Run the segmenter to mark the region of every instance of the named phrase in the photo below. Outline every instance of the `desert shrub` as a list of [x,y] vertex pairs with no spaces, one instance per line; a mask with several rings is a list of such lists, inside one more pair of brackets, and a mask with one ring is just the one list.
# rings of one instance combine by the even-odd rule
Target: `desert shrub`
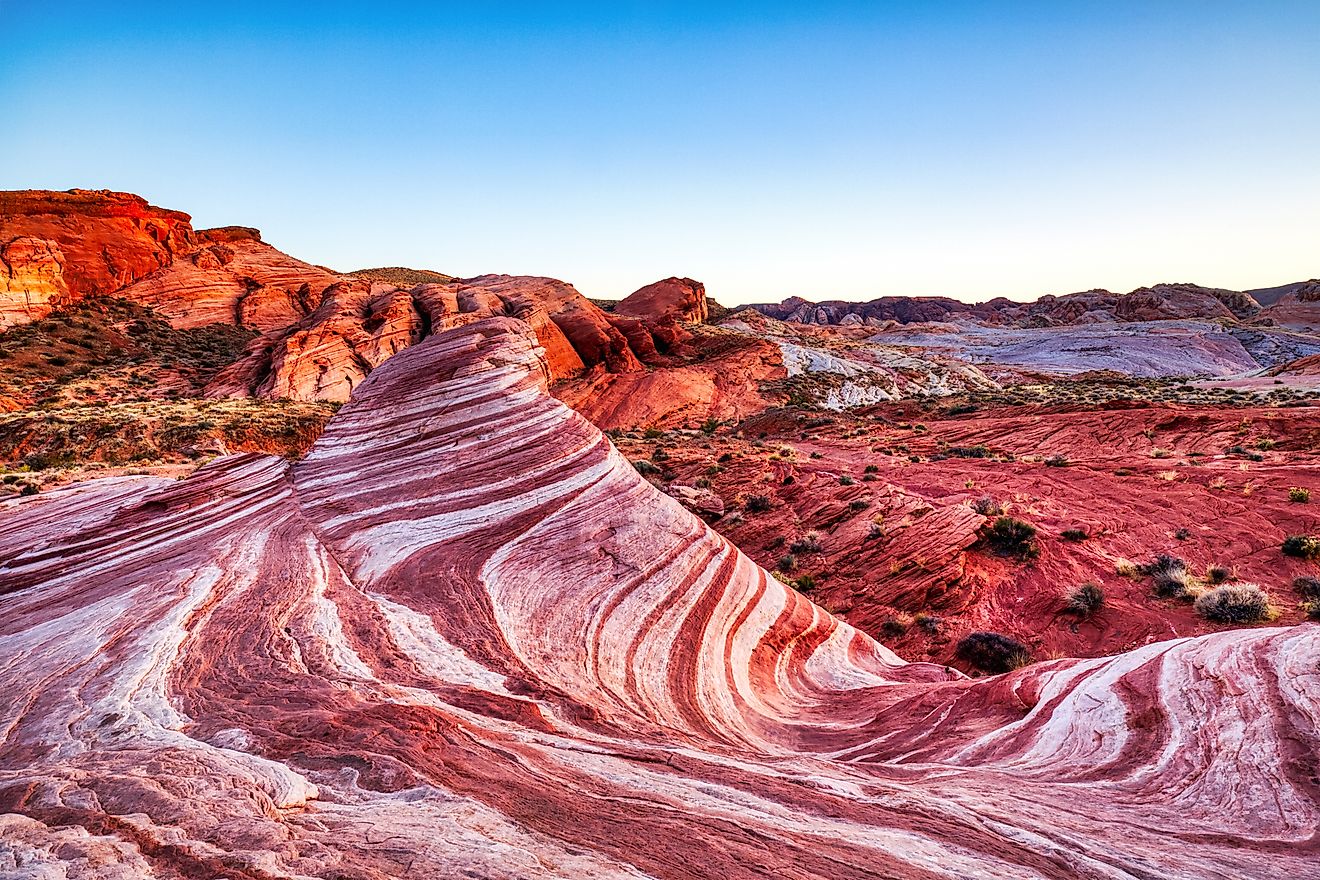
[[847,475],[841,475],[838,479],[838,484],[844,486],[849,486],[854,484],[854,480],[851,476]]
[[1089,616],[1099,611],[1105,605],[1105,598],[1102,588],[1094,583],[1084,583],[1066,596],[1065,611],[1082,616]]
[[1185,527],[1175,530],[1174,535],[1175,539],[1181,541],[1185,541],[1189,539],[1191,535],[1191,533],[1189,529]]
[[1055,454],[1048,457],[1044,460],[1044,465],[1051,467],[1067,467],[1070,463],[1069,459],[1064,454]]
[[998,633],[981,631],[971,633],[960,640],[955,647],[955,656],[959,659],[978,670],[995,674],[1007,672],[1025,665],[1031,661],[1030,651],[1025,644]]
[[768,511],[772,505],[768,496],[757,494],[753,495],[747,497],[744,504],[745,509],[749,512],[757,513]]
[[879,469],[878,465],[873,464],[869,464],[865,466],[864,471],[865,474],[874,474],[878,473]]
[[816,580],[811,574],[804,574],[799,577],[793,582],[795,587],[801,592],[805,593],[810,592],[816,588]]
[[939,633],[943,624],[943,619],[937,615],[925,614],[916,614],[915,621],[916,625],[928,634],[935,635]]
[[1218,585],[1226,583],[1233,579],[1233,573],[1231,569],[1226,566],[1218,564],[1213,564],[1206,568],[1206,580],[1213,585]]
[[633,466],[638,473],[644,475],[649,475],[659,473],[660,469],[650,461],[642,459],[632,462]]
[[893,639],[901,637],[907,633],[909,628],[907,622],[899,618],[891,617],[883,621],[880,626],[880,632],[884,637]]
[[955,416],[973,413],[980,409],[977,405],[968,403],[952,406],[945,412],[950,416]]
[[788,572],[795,570],[798,566],[796,554],[790,553],[781,557],[778,562],[777,567],[779,571]]
[[862,499],[858,499],[850,502],[849,507],[852,512],[858,512],[866,509],[870,504],[869,500]]
[[974,502],[972,506],[975,512],[984,516],[998,516],[1004,514],[1004,508],[997,500],[990,496],[984,496]]
[[1270,610],[1268,596],[1258,585],[1247,583],[1236,583],[1217,587],[1201,594],[1194,603],[1195,611],[1205,618],[1216,622],[1240,624],[1260,622],[1269,618]]
[[1021,520],[1006,516],[998,516],[984,533],[985,539],[994,551],[1002,555],[1015,556],[1021,559],[1031,558],[1039,554],[1034,539],[1036,535],[1035,527]]
[[1295,578],[1292,582],[1292,587],[1304,600],[1315,600],[1320,601],[1320,579],[1313,577],[1306,576]]
[[663,436],[664,431],[654,426],[649,426],[644,429],[643,434],[644,438],[649,440],[653,439],[657,439]]
[[873,540],[885,537],[887,532],[882,523],[873,521],[870,525],[868,529],[867,539]]
[[795,554],[814,553],[820,553],[823,549],[823,545],[817,532],[809,531],[790,545],[790,551]]
[[1061,532],[1060,536],[1065,540],[1076,542],[1086,541],[1090,535],[1084,529],[1078,528],[1070,528]]
[[1320,620],[1320,600],[1308,600],[1300,603],[1300,607],[1310,620]]
[[1307,560],[1313,560],[1320,559],[1320,537],[1312,535],[1290,535],[1283,541],[1281,550],[1286,555]]
[[1255,442],[1256,449],[1263,451],[1269,451],[1275,449],[1276,443],[1272,438],[1262,437]]
[[23,483],[19,491],[20,496],[30,496],[38,494],[40,490],[39,485],[32,483]]
[[990,456],[990,451],[985,445],[978,445],[970,447],[949,447],[946,451],[948,455],[961,458],[971,458],[982,459]]
[[1309,503],[1310,497],[1310,493],[1308,489],[1299,487],[1290,487],[1288,491],[1288,497],[1290,502],[1299,503]]
[[702,422],[700,429],[702,432],[708,436],[715,434],[721,424],[719,420],[713,418],[709,418]]
[[1184,561],[1180,558],[1161,553],[1151,562],[1142,567],[1142,571],[1153,579],[1156,595],[1162,598],[1181,598],[1187,595],[1191,579]]

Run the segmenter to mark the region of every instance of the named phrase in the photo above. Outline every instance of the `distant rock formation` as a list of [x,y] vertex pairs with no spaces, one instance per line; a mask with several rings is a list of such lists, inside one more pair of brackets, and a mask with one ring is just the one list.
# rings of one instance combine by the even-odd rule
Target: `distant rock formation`
[[1134,322],[1202,318],[1207,319],[1248,320],[1260,313],[1260,304],[1244,292],[1180,283],[1144,287],[1122,295],[1099,289],[1061,296],[1047,295],[1027,304],[1000,297],[983,303],[974,304],[943,297],[884,297],[861,303],[831,300],[817,303],[793,296],[777,304],[757,304],[750,307],[774,319],[809,324],[834,325],[862,324],[879,328],[892,321],[900,324],[948,322],[960,319],[1024,328],[1112,322]]

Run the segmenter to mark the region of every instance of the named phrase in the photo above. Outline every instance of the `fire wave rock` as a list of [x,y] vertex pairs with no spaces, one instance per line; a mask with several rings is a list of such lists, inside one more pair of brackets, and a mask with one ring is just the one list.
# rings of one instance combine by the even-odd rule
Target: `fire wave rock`
[[1110,659],[1053,661],[977,682],[938,666],[908,663],[782,585],[644,480],[591,424],[546,394],[547,367],[533,331],[513,318],[490,318],[431,337],[375,370],[302,462],[248,454],[220,459],[180,482],[115,480],[50,493],[0,518],[0,871],[30,877],[683,877],[1100,878],[1313,876],[1317,860],[1320,626],[1246,630],[1158,644]]

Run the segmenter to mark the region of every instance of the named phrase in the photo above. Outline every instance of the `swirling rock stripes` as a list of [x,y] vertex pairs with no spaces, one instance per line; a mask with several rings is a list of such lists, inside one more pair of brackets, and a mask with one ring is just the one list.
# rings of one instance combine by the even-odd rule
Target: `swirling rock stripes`
[[248,455],[220,459],[181,481],[114,481],[50,493],[0,516],[0,790],[0,866],[21,877],[886,877],[1099,878],[1315,876],[1320,636],[1317,626],[1236,631],[1154,645],[1109,659],[1052,661],[976,682],[936,665],[909,664],[784,586],[644,480],[596,429],[546,393],[548,370],[534,331],[514,318],[490,318],[432,336],[373,370],[302,462]]

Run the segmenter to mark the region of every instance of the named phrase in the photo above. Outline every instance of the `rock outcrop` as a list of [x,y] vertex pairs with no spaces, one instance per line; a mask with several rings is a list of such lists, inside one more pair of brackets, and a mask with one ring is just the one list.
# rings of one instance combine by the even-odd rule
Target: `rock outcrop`
[[35,498],[0,516],[0,653],[7,669],[0,710],[0,857],[30,873],[93,876],[829,877],[834,878],[1308,876],[1315,859],[1319,626],[1236,631],[1151,645],[1113,658],[1051,661],[975,682],[934,664],[909,664],[784,586],[651,485],[587,421],[547,395],[547,357],[526,324],[492,317],[430,337],[374,370],[302,462],[249,454],[218,459],[182,481],[108,480]]
[[72,190],[67,192],[35,191],[0,191],[0,327],[38,319],[57,307],[71,304],[88,295],[113,293],[173,261],[175,254],[191,250],[196,242],[188,214],[157,208],[135,195],[105,191]]
[[614,314],[634,317],[650,321],[668,320],[695,323],[704,322],[710,316],[705,287],[702,283],[686,278],[671,277],[641,288],[628,296],[615,307]]

